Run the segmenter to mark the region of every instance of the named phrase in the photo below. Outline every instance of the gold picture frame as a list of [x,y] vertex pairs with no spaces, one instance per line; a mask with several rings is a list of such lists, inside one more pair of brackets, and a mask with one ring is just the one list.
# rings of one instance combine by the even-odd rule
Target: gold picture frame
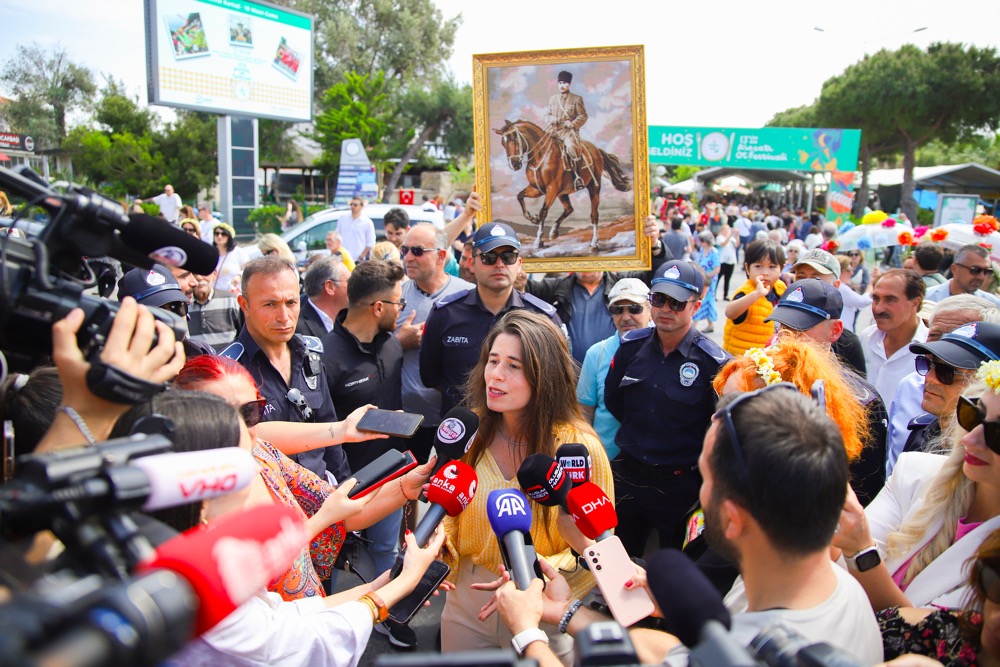
[[[474,55],[473,89],[476,184],[484,205],[479,221],[501,221],[513,226],[522,242],[521,254],[528,272],[650,269],[650,240],[642,233],[649,208],[648,145],[645,106],[644,48],[640,45]],[[565,91],[559,79],[571,78]]]

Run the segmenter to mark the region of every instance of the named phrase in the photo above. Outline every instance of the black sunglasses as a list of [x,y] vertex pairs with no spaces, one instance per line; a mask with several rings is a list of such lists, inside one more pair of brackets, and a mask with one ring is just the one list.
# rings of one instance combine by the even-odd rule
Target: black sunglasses
[[965,369],[960,369],[950,365],[923,355],[919,355],[915,357],[915,369],[918,374],[925,377],[933,367],[935,375],[940,383],[947,386],[954,383],[956,374],[967,374],[971,372]]
[[297,408],[302,421],[311,423],[315,421],[315,415],[313,410],[304,396],[298,388],[290,388],[286,395],[287,400],[293,404]]
[[505,251],[501,253],[497,253],[492,251],[479,253],[478,256],[483,264],[489,266],[495,265],[499,258],[503,263],[503,264],[508,266],[516,264],[519,256],[519,252],[511,250],[513,251]]
[[434,248],[426,248],[417,246],[413,247],[403,245],[399,247],[401,255],[405,257],[408,254],[412,252],[413,256],[418,258],[423,256],[426,253],[435,252],[440,249]]
[[248,429],[259,424],[262,420],[264,409],[267,403],[266,399],[261,398],[245,403],[238,408],[238,412]]
[[613,315],[621,315],[627,310],[630,314],[637,315],[643,313],[643,306],[640,304],[633,304],[628,306],[622,305],[615,305],[609,306],[609,312]]
[[979,404],[979,399],[972,400],[964,396],[960,396],[956,408],[956,418],[959,425],[968,432],[972,431],[978,426],[982,425],[984,430],[984,440],[988,448],[995,453],[1000,454],[1000,421],[986,421],[984,412]]
[[983,594],[986,599],[996,604],[1000,604],[1000,574],[991,566],[980,560],[975,561],[978,584]]
[[186,317],[188,310],[188,304],[185,302],[176,301],[163,304],[161,307],[181,317]]
[[984,274],[987,276],[992,276],[994,272],[993,268],[989,267],[974,267],[954,262],[954,266],[959,266],[966,269],[970,274],[974,276],[978,276]]
[[860,253],[858,252],[848,252],[847,255],[849,257],[860,257]]
[[724,420],[725,427],[733,448],[742,467],[746,469],[747,463],[743,448],[738,436],[732,416],[732,412],[740,405],[749,401],[770,391],[778,389],[787,389],[798,392],[797,386],[788,382],[775,383],[756,390],[744,393],[713,415],[713,420],[720,419]]
[[693,301],[680,301],[663,293],[657,292],[651,292],[648,296],[648,300],[651,305],[656,308],[662,308],[667,305],[671,311],[680,312],[684,311],[687,305]]

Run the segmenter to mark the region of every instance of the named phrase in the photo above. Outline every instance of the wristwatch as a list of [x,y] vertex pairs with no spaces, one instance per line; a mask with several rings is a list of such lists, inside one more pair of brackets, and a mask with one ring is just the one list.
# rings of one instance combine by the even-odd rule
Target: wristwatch
[[876,545],[872,546],[862,550],[852,556],[845,555],[845,560],[849,569],[859,572],[865,572],[878,566],[882,561]]
[[549,641],[547,634],[539,628],[529,628],[512,637],[511,642],[514,649],[519,656],[522,656],[528,645],[536,641],[541,641],[548,645]]

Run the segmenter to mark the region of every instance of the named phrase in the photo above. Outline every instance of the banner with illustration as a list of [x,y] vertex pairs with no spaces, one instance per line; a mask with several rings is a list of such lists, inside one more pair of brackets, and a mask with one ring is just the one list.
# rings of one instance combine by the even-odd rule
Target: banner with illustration
[[853,170],[848,172],[832,172],[830,186],[827,193],[827,204],[826,219],[835,223],[838,227],[848,220],[854,204],[855,195],[854,188],[856,174]]

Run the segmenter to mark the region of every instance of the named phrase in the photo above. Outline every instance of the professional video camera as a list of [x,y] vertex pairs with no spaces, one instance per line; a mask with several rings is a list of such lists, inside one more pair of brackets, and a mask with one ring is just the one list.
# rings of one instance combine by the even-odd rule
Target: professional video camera
[[[77,306],[84,310],[85,320],[78,334],[80,348],[89,360],[94,360],[102,348],[118,307],[116,303],[85,294],[84,290],[96,286],[97,278],[85,258],[110,257],[134,266],[151,268],[153,261],[186,268],[201,274],[208,274],[214,269],[219,254],[215,248],[160,220],[142,215],[127,215],[119,204],[88,189],[71,184],[61,184],[59,191],[22,164],[12,170],[0,167],[0,189],[26,200],[28,208],[41,205],[52,217],[37,238],[23,239],[8,235],[0,240],[0,347],[12,370],[22,372],[30,371],[51,349],[51,325]],[[160,309],[153,309],[154,316],[172,328],[179,340],[187,330],[178,316]]]

